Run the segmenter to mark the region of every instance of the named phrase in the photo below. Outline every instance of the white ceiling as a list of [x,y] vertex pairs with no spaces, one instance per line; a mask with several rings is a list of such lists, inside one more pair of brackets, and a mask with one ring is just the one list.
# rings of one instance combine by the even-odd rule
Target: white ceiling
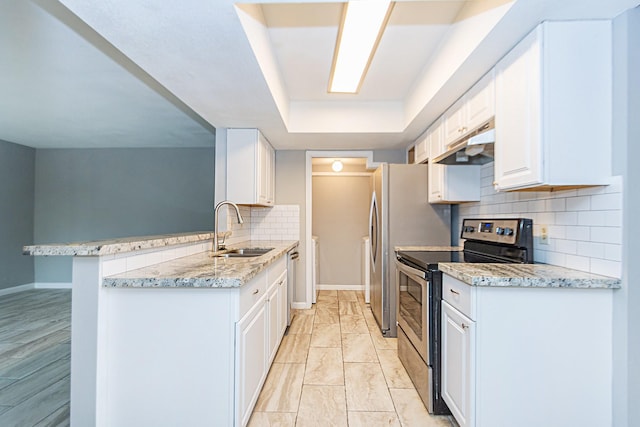
[[259,127],[277,149],[373,149],[406,147],[449,105],[467,89],[539,21],[553,19],[610,18],[638,4],[640,0],[545,0],[399,1],[396,5],[359,95],[327,95],[327,86],[341,11],[340,3],[318,0],[276,1],[237,5],[231,0],[184,0],[177,2],[150,0],[103,0],[95,3],[84,0],[4,0],[0,5],[0,120],[0,139],[36,147],[211,146],[213,127]]

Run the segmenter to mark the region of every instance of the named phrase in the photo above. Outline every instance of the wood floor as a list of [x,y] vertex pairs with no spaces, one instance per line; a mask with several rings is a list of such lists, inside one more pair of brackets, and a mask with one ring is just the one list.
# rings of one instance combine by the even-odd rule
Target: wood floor
[[6,427],[55,426],[69,426],[70,334],[71,304],[71,290],[31,290],[7,295],[0,297],[0,426]]
[[[282,343],[249,423],[251,427],[274,426],[391,426],[450,427],[449,418],[429,416],[398,358],[396,339],[382,338],[368,306],[363,301],[362,293],[351,291],[321,291],[316,305],[311,310],[297,310],[292,324]],[[32,290],[0,297],[0,427],[69,426],[70,323],[71,313],[71,292],[67,290]]]

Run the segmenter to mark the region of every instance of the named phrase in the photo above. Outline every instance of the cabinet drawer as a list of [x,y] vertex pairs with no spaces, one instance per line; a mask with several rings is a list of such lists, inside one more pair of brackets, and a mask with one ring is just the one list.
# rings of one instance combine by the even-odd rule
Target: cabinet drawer
[[446,274],[443,274],[443,299],[455,308],[472,320],[475,320],[475,295],[476,289],[469,285]]
[[239,314],[239,318],[241,318],[261,299],[265,297],[267,280],[267,271],[263,270],[249,282],[241,286],[240,291]]
[[269,285],[275,282],[282,274],[286,269],[286,262],[287,256],[285,254],[270,265],[269,265],[268,269],[267,278],[267,282]]

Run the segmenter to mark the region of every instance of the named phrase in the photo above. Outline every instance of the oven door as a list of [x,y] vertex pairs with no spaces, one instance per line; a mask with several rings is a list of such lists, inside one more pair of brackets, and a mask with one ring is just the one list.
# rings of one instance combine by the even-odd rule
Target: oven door
[[402,263],[396,259],[397,309],[397,322],[427,365],[431,366],[429,347],[429,318],[428,314],[429,306],[430,283],[426,278],[426,273]]

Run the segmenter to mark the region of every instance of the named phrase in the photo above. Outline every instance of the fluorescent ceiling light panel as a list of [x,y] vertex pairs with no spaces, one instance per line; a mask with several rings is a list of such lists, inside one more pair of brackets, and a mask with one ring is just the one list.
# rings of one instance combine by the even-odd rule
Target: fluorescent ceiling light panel
[[388,0],[351,0],[346,5],[335,51],[331,77],[329,85],[329,92],[346,93],[357,93],[382,35],[392,8],[392,2]]

